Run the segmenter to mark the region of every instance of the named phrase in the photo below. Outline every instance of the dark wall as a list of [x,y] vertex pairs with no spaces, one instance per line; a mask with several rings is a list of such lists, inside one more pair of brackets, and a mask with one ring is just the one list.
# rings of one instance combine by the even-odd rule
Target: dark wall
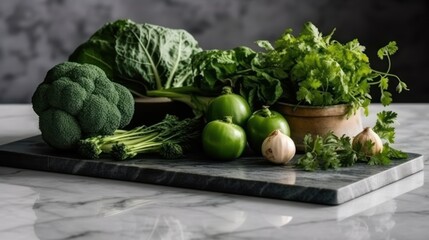
[[0,5],[0,102],[29,102],[34,89],[42,81],[46,71],[54,65],[65,60],[73,50],[106,22],[120,18],[130,18],[137,22],[146,22],[174,28],[184,28],[193,34],[203,48],[230,48],[240,45],[253,45],[254,41],[260,39],[274,40],[287,28],[293,28],[298,33],[304,22],[311,21],[326,34],[336,27],[335,38],[341,41],[347,41],[357,38],[366,46],[373,68],[384,70],[387,66],[376,58],[376,50],[392,40],[396,40],[399,46],[399,52],[393,56],[392,73],[398,74],[409,86],[411,91],[394,97],[394,102],[429,102],[429,78],[425,73],[428,62],[428,39],[426,31],[428,20],[428,2],[424,0],[362,0],[358,1],[346,0],[160,0],[1,0]]

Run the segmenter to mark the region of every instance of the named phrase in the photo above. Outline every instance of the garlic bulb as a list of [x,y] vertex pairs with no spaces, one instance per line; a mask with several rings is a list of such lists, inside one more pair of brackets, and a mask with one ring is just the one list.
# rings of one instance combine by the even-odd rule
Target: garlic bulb
[[[354,137],[352,144],[354,150],[357,150],[362,152],[367,156],[372,156],[382,152],[383,148],[383,144],[381,138],[369,127],[367,127],[360,133]],[[367,142],[370,141],[374,144],[372,145],[374,146],[370,147]]]
[[292,159],[296,152],[296,148],[294,143],[292,139],[288,136],[284,134],[279,130],[275,130],[264,140],[261,149],[263,156],[268,160],[274,163],[282,164],[286,164],[288,162]]

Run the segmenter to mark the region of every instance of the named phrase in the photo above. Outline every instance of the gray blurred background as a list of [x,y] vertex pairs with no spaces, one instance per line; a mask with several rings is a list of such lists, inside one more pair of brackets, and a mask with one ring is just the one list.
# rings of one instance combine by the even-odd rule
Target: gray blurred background
[[372,68],[384,70],[387,65],[376,58],[376,50],[392,40],[396,40],[400,50],[393,58],[392,72],[400,76],[402,80],[408,83],[411,91],[393,97],[395,102],[429,102],[429,76],[427,72],[428,58],[428,45],[427,29],[429,4],[427,0],[262,0],[0,0],[0,103],[18,103],[29,102],[36,87],[42,81],[47,70],[56,64],[66,60],[73,50],[106,22],[122,18],[128,18],[141,23],[145,22],[173,28],[183,28],[193,34],[203,48],[208,49],[212,48],[225,49],[241,45],[254,46],[253,42],[259,39],[274,40],[287,28],[293,28],[296,33],[300,32],[302,24],[307,21],[312,21],[324,33],[328,34],[333,28],[337,29],[334,38],[344,42],[357,38],[367,48],[366,53],[370,57]]

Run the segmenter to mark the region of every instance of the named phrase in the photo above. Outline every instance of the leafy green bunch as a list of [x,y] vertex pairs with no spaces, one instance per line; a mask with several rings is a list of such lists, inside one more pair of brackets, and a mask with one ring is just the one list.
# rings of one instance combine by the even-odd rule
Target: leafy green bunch
[[281,85],[281,79],[286,77],[285,72],[278,69],[266,53],[259,53],[247,47],[242,46],[227,50],[206,50],[198,53],[193,56],[192,63],[194,82],[194,86],[206,92],[219,92],[225,86],[229,86],[233,88],[234,92],[238,93],[245,98],[251,107],[274,104],[281,96],[283,92]]
[[223,87],[227,86],[232,88],[234,93],[242,95],[253,109],[257,109],[264,105],[272,105],[282,96],[283,92],[281,84],[281,80],[287,76],[285,72],[277,66],[277,59],[272,59],[272,55],[257,52],[245,46],[241,46],[227,50],[204,50],[193,55],[191,63],[192,69],[193,82],[191,86],[158,90],[153,90],[147,91],[147,95],[153,97],[168,97],[174,100],[184,102],[192,108],[197,116],[203,114],[207,109],[208,104],[213,98],[221,93]]
[[308,171],[313,171],[319,169],[336,169],[340,167],[346,167],[351,166],[358,162],[362,162],[371,165],[386,165],[390,164],[392,159],[402,159],[407,158],[407,154],[401,151],[396,149],[391,146],[395,140],[395,129],[393,125],[397,116],[396,112],[388,111],[382,111],[377,114],[377,120],[373,129],[384,142],[383,147],[383,151],[375,155],[369,157],[357,149],[353,149],[351,138],[345,135],[340,137],[331,132],[324,136],[312,136],[311,134],[307,134],[304,139],[305,153],[303,156],[298,159],[296,166]]
[[265,40],[260,46],[264,46],[268,55],[272,55],[271,59],[277,59],[277,67],[281,69],[287,74],[287,78],[282,79],[283,96],[281,100],[291,103],[319,106],[325,106],[339,104],[351,104],[351,114],[361,107],[365,108],[365,114],[368,115],[368,107],[371,101],[370,88],[375,85],[381,90],[381,101],[384,106],[389,105],[392,101],[392,94],[388,91],[389,85],[389,78],[394,78],[398,80],[397,91],[408,90],[407,85],[397,76],[390,73],[391,63],[390,56],[398,50],[396,42],[392,42],[378,50],[378,57],[382,59],[386,58],[388,62],[388,68],[386,72],[371,69],[369,59],[364,52],[365,48],[355,39],[344,44],[332,39],[335,29],[328,36],[323,36],[313,24],[309,22],[304,25],[302,32],[298,36],[294,36],[291,29],[286,30],[273,46]]

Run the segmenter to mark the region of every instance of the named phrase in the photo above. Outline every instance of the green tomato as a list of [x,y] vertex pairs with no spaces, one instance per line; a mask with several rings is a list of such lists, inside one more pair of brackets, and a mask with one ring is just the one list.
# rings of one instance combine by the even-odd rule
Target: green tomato
[[241,156],[245,148],[247,143],[245,131],[239,126],[233,123],[232,122],[231,117],[227,117],[223,120],[215,120],[208,123],[204,128],[202,134],[202,143],[204,152],[211,158],[218,160],[232,160]]
[[254,112],[250,117],[247,122],[246,128],[246,132],[249,143],[251,149],[257,153],[261,153],[261,147],[263,142],[268,135],[275,130],[279,129],[283,133],[290,136],[290,128],[288,123],[284,117],[279,113],[275,111],[270,111],[266,105],[263,108]]
[[208,106],[206,116],[206,120],[209,122],[215,120],[220,120],[227,116],[231,116],[234,123],[244,128],[248,118],[250,117],[251,113],[250,107],[246,100],[242,96],[232,93],[230,87],[225,87],[222,92],[223,94],[219,96],[212,100]]

